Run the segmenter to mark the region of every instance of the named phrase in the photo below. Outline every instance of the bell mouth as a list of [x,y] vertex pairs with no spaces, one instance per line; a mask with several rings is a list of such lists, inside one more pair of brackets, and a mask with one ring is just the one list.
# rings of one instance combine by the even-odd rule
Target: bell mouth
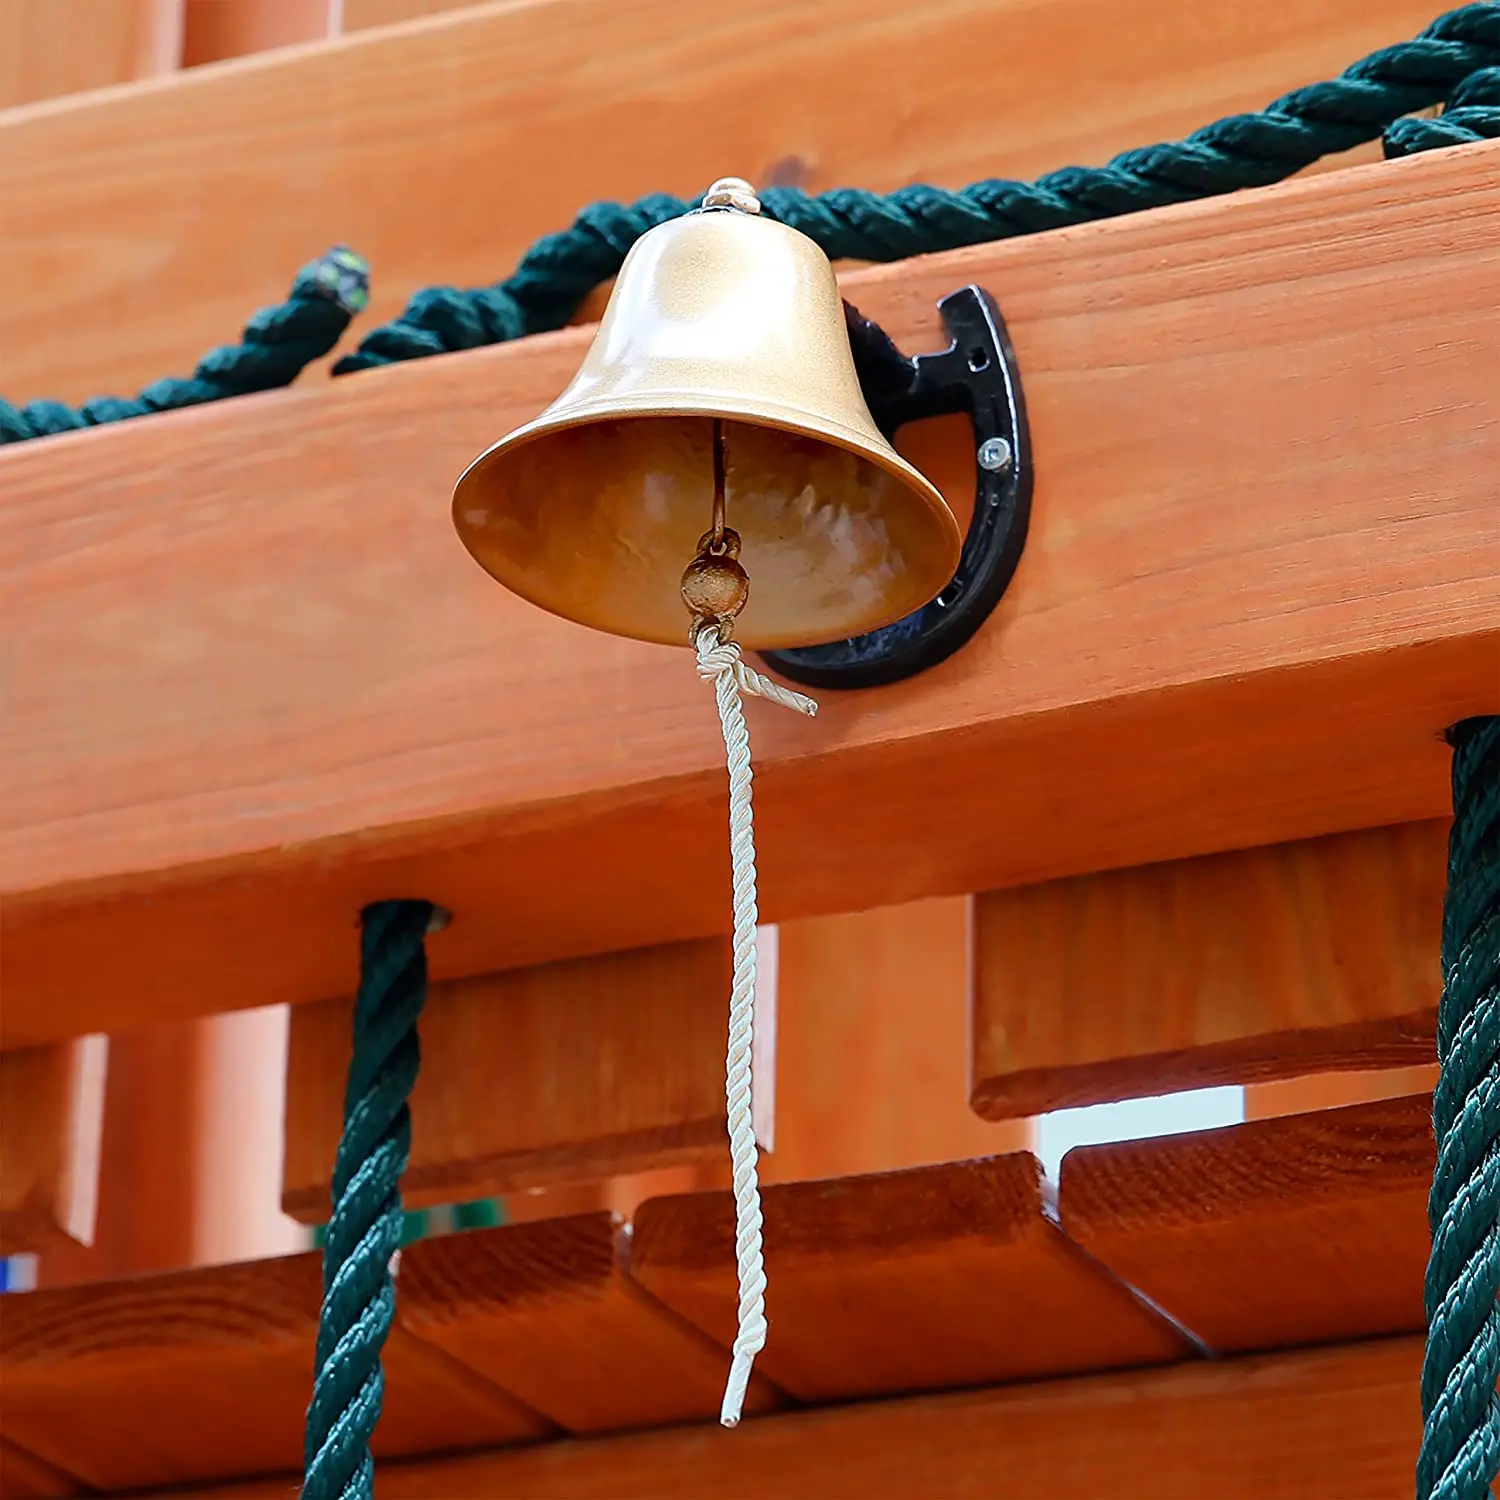
[[713,518],[713,420],[722,420],[727,458],[726,521],[741,537],[740,560],[750,579],[750,597],[735,626],[735,638],[749,648],[768,650],[824,644],[888,625],[921,607],[946,585],[957,569],[962,542],[956,521],[936,488],[892,449],[855,429],[761,401],[727,410],[709,401],[662,410],[661,398],[638,405],[615,394],[605,415],[576,405],[565,416],[541,417],[477,457],[456,484],[453,522],[467,550],[491,576],[534,605],[593,628],[640,640],[686,646],[690,621],[680,595],[681,576]]

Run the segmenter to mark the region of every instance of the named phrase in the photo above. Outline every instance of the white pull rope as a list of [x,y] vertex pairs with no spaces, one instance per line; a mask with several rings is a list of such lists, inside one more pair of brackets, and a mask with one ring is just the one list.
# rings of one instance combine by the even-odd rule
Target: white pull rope
[[754,990],[756,979],[756,929],[758,920],[751,789],[752,777],[749,739],[740,694],[758,696],[813,717],[817,703],[772,681],[743,664],[737,644],[721,641],[716,626],[706,624],[696,634],[699,675],[714,686],[728,764],[733,897],[733,978],[730,1004],[726,1080],[727,1115],[736,1213],[736,1251],[739,1287],[738,1326],[721,1413],[721,1424],[730,1428],[738,1425],[755,1357],[764,1346],[767,1334],[761,1212],[751,1094]]

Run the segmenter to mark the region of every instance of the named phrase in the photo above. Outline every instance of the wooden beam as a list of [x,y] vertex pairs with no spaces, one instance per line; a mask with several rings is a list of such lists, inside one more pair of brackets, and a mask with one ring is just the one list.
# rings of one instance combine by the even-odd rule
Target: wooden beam
[[791,921],[780,925],[776,1057],[777,1084],[774,1150],[760,1161],[763,1182],[785,1182],[892,1170],[1025,1149],[1033,1142],[1027,1122],[992,1123],[978,1119],[967,1104],[968,1040],[970,1001],[970,898],[949,897],[856,913]]
[[[757,1365],[777,1385],[802,1401],[824,1401],[1172,1360],[1187,1352],[1178,1335],[1067,1243],[1049,1216],[1040,1166],[1028,1153],[874,1176],[772,1186],[764,1191],[768,1313],[773,1331]],[[733,1197],[729,1192],[648,1200],[635,1217],[630,1269],[647,1290],[721,1344],[732,1343],[736,1321]]]
[[[101,1490],[173,1484],[299,1467],[321,1287],[320,1255],[293,1257],[7,1297],[0,1325],[0,1433],[25,1451]],[[545,1422],[475,1373],[398,1327],[385,1350],[386,1396],[374,1451],[389,1456],[530,1439],[548,1430]]]
[[[1098,1497],[1102,1500],[1159,1500],[1164,1494],[1214,1500],[1395,1500],[1408,1495],[1421,1433],[1418,1388],[1423,1342],[1405,1338],[1296,1352],[786,1414],[748,1423],[734,1434],[694,1428],[382,1467],[379,1479],[383,1500],[489,1500],[520,1494],[531,1500],[696,1500],[705,1495],[801,1500],[808,1495],[857,1495],[863,1500],[953,1500],[978,1494],[998,1500],[1031,1500],[1041,1495]],[[214,1493],[221,1500],[285,1500],[288,1482],[280,1479]]]
[[[404,1250],[399,1284],[403,1325],[571,1433],[586,1433],[712,1420],[718,1413],[729,1362],[728,1351],[669,1312],[625,1273],[629,1234],[609,1212],[424,1240]],[[785,1402],[765,1378],[755,1378],[746,1409],[761,1413]]]
[[1247,1121],[1401,1097],[1416,1093],[1431,1094],[1437,1082],[1439,1069],[1436,1061],[1418,1066],[1327,1072],[1246,1086],[1244,1093],[1244,1117]]
[[1063,1232],[1216,1351],[1232,1352],[1423,1329],[1423,1280],[1430,1244],[1425,1206],[1435,1161],[1428,1096],[1413,1096],[1173,1137],[1080,1148],[1064,1158],[1060,1196]]
[[[177,68],[181,46],[183,0],[0,0],[0,110],[168,73]],[[7,175],[8,148],[0,146],[0,183]],[[0,335],[0,344],[9,344],[8,335]],[[98,107],[99,101],[90,101],[82,107]],[[0,136],[7,130],[7,123],[0,123]],[[9,225],[9,202],[3,211]],[[8,196],[0,186],[0,203]]]
[[1330,1068],[1382,1067],[1432,1056],[1441,973],[1439,951],[1448,825],[1430,821],[1147,866],[983,895],[976,902],[976,971],[972,1049],[972,1101],[979,1114],[994,1119],[1187,1088],[1297,1075]]
[[97,1034],[70,1042],[0,1054],[0,1255],[41,1251],[69,1243],[88,1245],[93,1239],[97,1207],[109,1040]]
[[[414,1151],[402,1187],[408,1206],[426,1206],[726,1156],[724,1042],[731,971],[728,941],[711,939],[518,970],[433,987],[421,1020],[422,1068],[412,1100]],[[310,1223],[327,1218],[351,1041],[349,1000],[296,1007],[289,1050],[283,1206]]]
[[[934,672],[889,689],[826,698],[817,721],[754,710],[763,913],[769,922],[1443,815],[1449,798],[1444,725],[1495,708],[1500,648],[1500,433],[1472,378],[1500,355],[1500,328],[1476,313],[1500,300],[1500,143],[1488,143],[853,275],[850,295],[908,348],[938,345],[937,298],[972,279],[1000,295],[1021,365],[1039,470],[1030,542],[1010,594],[974,643]],[[595,636],[538,612],[490,583],[461,553],[448,525],[449,485],[468,457],[562,388],[590,335],[580,330],[17,447],[0,456],[0,543],[26,562],[13,595],[7,734],[0,769],[8,1047],[186,1013],[352,993],[351,925],[364,901],[409,892],[446,904],[459,918],[431,944],[438,979],[725,931],[729,918],[723,753],[707,694],[684,652]],[[932,451],[936,479],[962,491],[973,456],[953,441]]]
[[[727,171],[821,189],[852,183],[883,190],[920,178],[955,186],[986,176],[1023,176],[1184,133],[1224,114],[1259,107],[1291,87],[1328,76],[1373,49],[1412,36],[1433,17],[1431,0],[1302,0],[1276,7],[1217,0],[1194,7],[1191,25],[1162,25],[1157,0],[725,0],[690,22],[678,0],[553,0],[475,7],[286,54],[271,53],[103,99],[15,114],[0,124],[0,220],[7,232],[0,304],[5,396],[13,401],[129,393],[166,374],[186,374],[205,351],[233,337],[256,306],[281,299],[296,268],[335,241],[355,245],[374,266],[374,297],[362,328],[391,317],[423,285],[484,286],[507,273],[530,245],[596,199],[699,191]],[[839,36],[837,68],[814,38]],[[26,0],[47,13],[65,0]],[[900,110],[892,116],[892,80],[899,80]],[[69,0],[94,12],[105,0]]]

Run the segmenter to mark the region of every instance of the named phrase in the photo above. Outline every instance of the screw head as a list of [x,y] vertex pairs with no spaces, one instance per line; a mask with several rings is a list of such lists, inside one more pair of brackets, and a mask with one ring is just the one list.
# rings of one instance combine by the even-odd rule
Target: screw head
[[984,441],[977,450],[977,460],[980,467],[989,472],[1002,472],[1010,466],[1013,457],[1010,443],[1004,437],[993,437]]

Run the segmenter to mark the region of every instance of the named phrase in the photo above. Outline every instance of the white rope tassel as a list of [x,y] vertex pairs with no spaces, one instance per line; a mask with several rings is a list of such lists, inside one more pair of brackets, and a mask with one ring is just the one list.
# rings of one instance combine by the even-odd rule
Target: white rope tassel
[[713,683],[727,755],[733,883],[733,979],[730,1005],[726,1081],[727,1114],[736,1212],[736,1251],[739,1287],[738,1329],[721,1412],[721,1424],[731,1428],[738,1425],[755,1357],[764,1346],[767,1334],[761,1212],[751,1094],[754,990],[756,979],[756,931],[758,918],[751,790],[752,776],[749,739],[740,693],[761,697],[813,717],[817,703],[746,667],[734,642],[721,642],[716,626],[702,626],[696,637],[699,675]]

